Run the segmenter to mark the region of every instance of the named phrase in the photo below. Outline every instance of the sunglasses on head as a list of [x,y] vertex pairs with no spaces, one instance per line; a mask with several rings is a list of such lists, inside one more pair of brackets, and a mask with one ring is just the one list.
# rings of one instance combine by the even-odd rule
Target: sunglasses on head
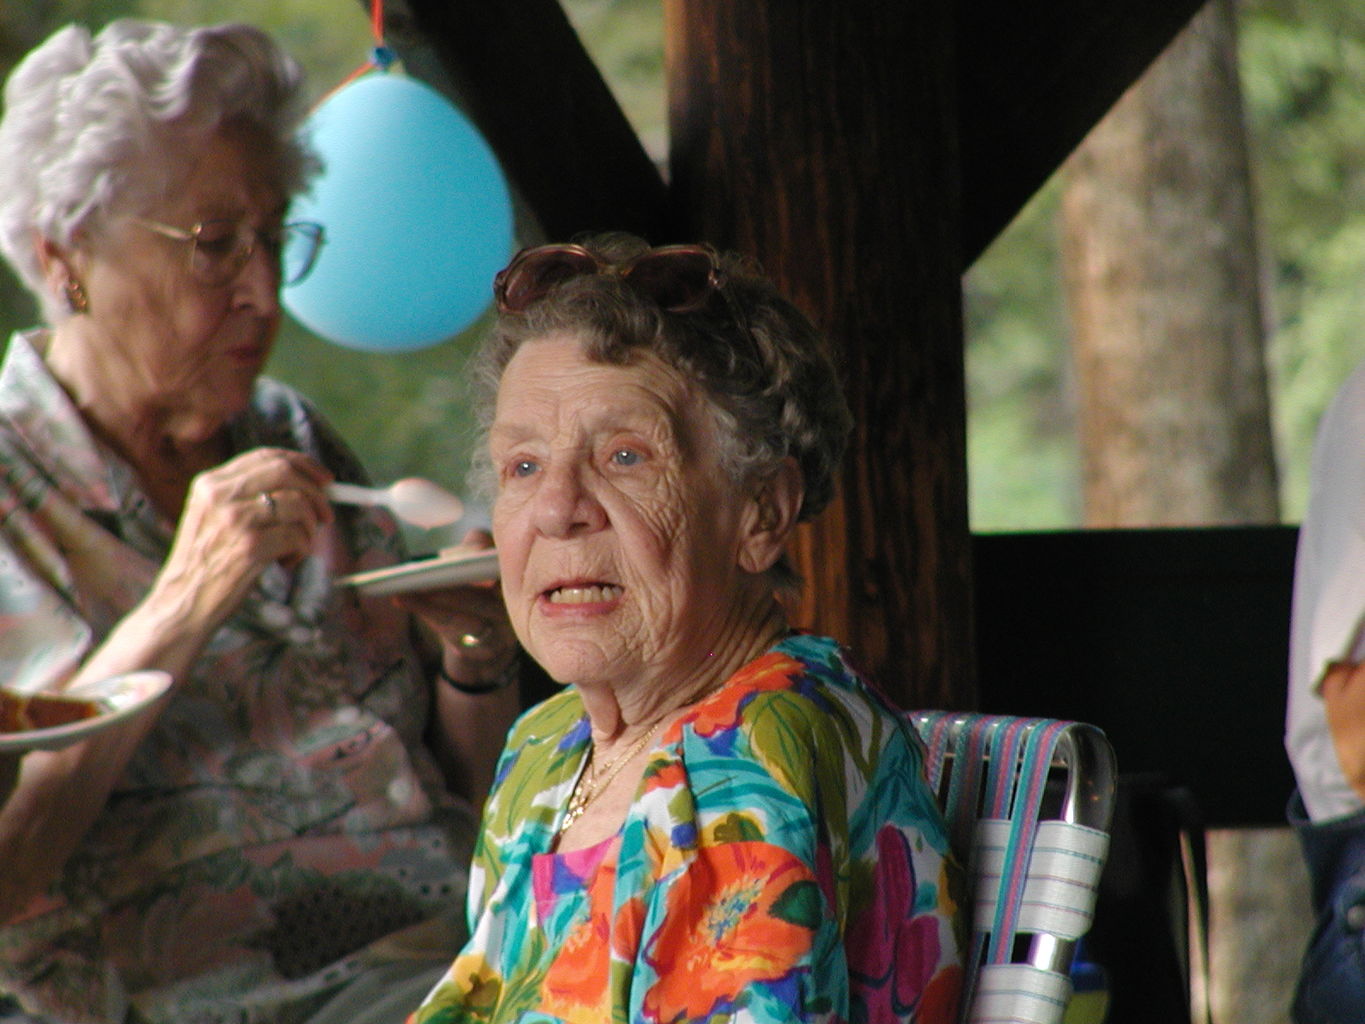
[[573,244],[550,244],[523,249],[494,279],[494,294],[500,312],[516,314],[524,312],[558,286],[577,277],[603,274],[616,276],[668,312],[683,313],[701,308],[713,292],[721,288],[725,280],[716,252],[705,245],[673,245],[653,248],[631,259],[618,263],[608,262],[585,247]]

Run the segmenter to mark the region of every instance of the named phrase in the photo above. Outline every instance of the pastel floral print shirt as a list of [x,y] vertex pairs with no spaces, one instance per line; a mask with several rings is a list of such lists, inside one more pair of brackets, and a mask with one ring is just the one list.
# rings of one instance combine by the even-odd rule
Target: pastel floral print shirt
[[551,848],[589,747],[589,728],[578,693],[568,689],[522,717],[503,754],[471,874],[470,942],[412,1019],[412,1024],[736,1022],[953,1022],[961,983],[957,864],[950,858],[944,824],[923,776],[923,749],[912,727],[863,683],[833,640],[793,635],[747,666],[665,732],[651,753],[638,796],[619,836],[595,848],[558,855]]
[[[401,555],[393,521],[372,511],[340,511],[309,558],[291,572],[272,565],[170,699],[59,881],[0,932],[0,1018],[13,1003],[58,1022],[284,1022],[296,1020],[341,983],[384,961],[386,937],[410,925],[446,927],[445,961],[461,946],[466,867],[475,833],[472,812],[448,798],[425,743],[429,684],[413,646],[409,620],[386,598],[366,599],[332,584],[334,575],[390,563]],[[0,681],[25,691],[56,690],[143,595],[169,548],[173,527],[154,511],[129,467],[95,440],[38,354],[45,334],[13,337],[0,372]],[[341,443],[296,392],[262,379],[246,412],[230,426],[235,450],[270,444],[308,452],[344,479],[356,479],[360,469]]]

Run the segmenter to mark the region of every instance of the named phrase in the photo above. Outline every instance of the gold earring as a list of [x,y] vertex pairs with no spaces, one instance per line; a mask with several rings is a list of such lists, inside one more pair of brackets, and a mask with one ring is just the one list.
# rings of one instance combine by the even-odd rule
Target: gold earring
[[74,279],[68,279],[64,286],[64,294],[70,311],[75,314],[83,314],[87,312],[89,307],[88,296],[80,282]]

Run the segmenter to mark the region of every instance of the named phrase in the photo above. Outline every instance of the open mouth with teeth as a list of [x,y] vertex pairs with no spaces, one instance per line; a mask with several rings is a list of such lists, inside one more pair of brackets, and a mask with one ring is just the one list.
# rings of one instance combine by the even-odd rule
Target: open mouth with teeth
[[575,584],[554,588],[546,592],[545,597],[549,603],[562,605],[575,604],[581,605],[610,603],[619,599],[623,592],[623,588],[613,584]]

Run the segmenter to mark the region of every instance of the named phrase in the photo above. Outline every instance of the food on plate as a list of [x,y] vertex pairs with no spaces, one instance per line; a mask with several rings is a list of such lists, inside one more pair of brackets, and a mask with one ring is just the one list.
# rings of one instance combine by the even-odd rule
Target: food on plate
[[44,694],[22,694],[0,688],[0,733],[15,732],[52,728],[95,717],[103,711],[102,705],[95,701]]

